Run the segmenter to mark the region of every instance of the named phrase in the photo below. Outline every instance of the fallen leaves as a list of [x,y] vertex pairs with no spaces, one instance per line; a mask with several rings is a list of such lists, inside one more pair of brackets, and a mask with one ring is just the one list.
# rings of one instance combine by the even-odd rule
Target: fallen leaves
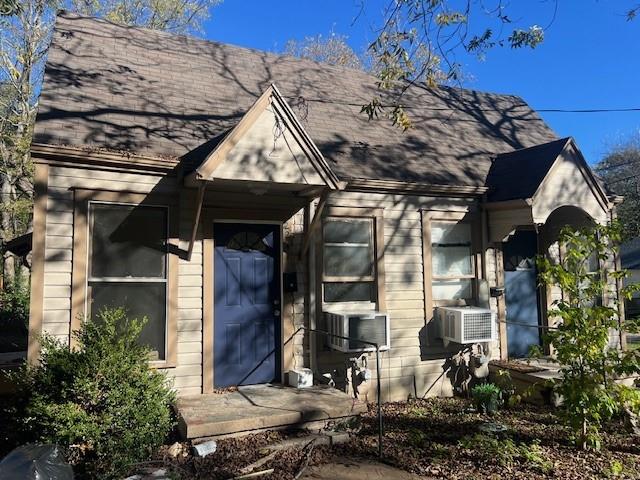
[[[582,451],[573,446],[568,431],[551,408],[523,404],[509,410],[503,410],[490,418],[475,413],[464,399],[431,399],[384,404],[384,462],[428,478],[451,479],[490,478],[503,479],[547,479],[580,480],[610,478],[640,478],[640,440],[627,434],[621,422],[611,426],[605,434],[602,452]],[[375,459],[377,451],[377,425],[376,412],[373,406],[362,418],[358,429],[351,429],[352,436],[348,443],[333,447],[318,445],[312,450],[299,445],[274,452],[267,447],[300,434],[266,432],[244,437],[220,440],[216,452],[204,458],[182,457],[172,458],[164,451],[165,463],[184,478],[207,479],[226,479],[235,477],[252,464],[259,464],[261,470],[274,469],[273,473],[260,478],[292,480],[304,465],[320,465],[338,457]],[[507,431],[496,433],[499,442],[482,442],[482,427],[488,421],[506,425]],[[505,456],[500,453],[506,443],[513,454]]]

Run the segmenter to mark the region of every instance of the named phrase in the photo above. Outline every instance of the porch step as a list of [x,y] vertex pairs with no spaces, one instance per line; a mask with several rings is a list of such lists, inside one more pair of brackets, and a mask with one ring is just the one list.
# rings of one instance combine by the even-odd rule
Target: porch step
[[179,397],[176,406],[178,417],[178,427],[182,436],[187,439],[230,436],[272,429],[315,427],[327,422],[347,419],[365,412],[367,408],[365,403],[354,399],[343,392],[333,388],[321,386],[299,389],[277,385],[242,386],[236,391],[226,393]]

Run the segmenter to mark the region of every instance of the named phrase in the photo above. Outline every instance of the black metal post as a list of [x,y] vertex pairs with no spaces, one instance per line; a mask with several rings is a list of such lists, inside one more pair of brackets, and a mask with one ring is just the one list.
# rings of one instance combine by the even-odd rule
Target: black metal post
[[383,419],[381,409],[381,397],[380,362],[380,354],[378,345],[376,345],[376,364],[377,386],[377,404],[378,426],[378,455],[381,459],[383,455]]
[[380,352],[379,345],[374,342],[369,342],[358,338],[338,335],[330,333],[331,332],[301,326],[290,336],[288,340],[284,342],[285,346],[290,341],[302,330],[318,333],[337,338],[348,340],[355,340],[363,344],[373,346],[376,352],[376,364],[377,386],[377,406],[378,428],[378,454],[379,458],[382,458],[383,446],[383,419],[381,407],[381,382],[380,373],[381,369],[380,362]]

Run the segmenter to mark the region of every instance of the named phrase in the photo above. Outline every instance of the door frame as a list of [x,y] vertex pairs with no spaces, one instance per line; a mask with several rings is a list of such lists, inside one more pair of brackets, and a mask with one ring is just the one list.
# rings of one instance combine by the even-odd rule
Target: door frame
[[202,233],[202,296],[203,300],[202,311],[203,324],[202,329],[202,393],[212,393],[215,388],[215,374],[214,357],[215,341],[214,337],[215,319],[215,300],[214,296],[215,276],[215,223],[254,224],[272,225],[279,228],[280,235],[279,258],[280,322],[279,343],[276,347],[280,349],[280,363],[279,367],[280,381],[284,383],[285,359],[284,337],[285,331],[284,324],[285,313],[289,308],[284,304],[283,279],[284,258],[283,249],[284,221],[271,219],[257,211],[248,211],[245,218],[235,218],[237,211],[231,212],[223,208],[203,208],[200,229]]
[[[502,276],[502,284],[505,288],[505,294],[502,296],[505,310],[504,345],[504,353],[500,358],[509,359],[508,346],[508,311],[506,297],[506,271],[504,267],[505,260],[504,249],[505,245],[518,231],[531,232],[535,233],[535,256],[540,255],[540,234],[536,228],[528,225],[523,225],[517,227],[513,235],[510,235],[508,239],[501,243],[501,263],[500,268]],[[546,316],[545,299],[547,298],[543,286],[538,285],[538,275],[537,266],[534,265],[536,288],[535,287],[536,297],[536,304],[538,327],[542,327],[546,324],[545,320]],[[539,345],[543,347],[542,329],[538,328]]]

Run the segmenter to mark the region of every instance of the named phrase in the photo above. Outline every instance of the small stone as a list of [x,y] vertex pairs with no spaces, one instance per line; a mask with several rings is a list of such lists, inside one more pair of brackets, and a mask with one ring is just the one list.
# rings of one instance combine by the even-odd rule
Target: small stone
[[346,443],[351,439],[348,432],[327,431],[323,433],[329,438],[330,445],[336,445]]
[[167,451],[168,455],[173,458],[184,457],[188,456],[188,451],[184,444],[183,444],[179,442],[175,442],[175,443],[171,445]]

